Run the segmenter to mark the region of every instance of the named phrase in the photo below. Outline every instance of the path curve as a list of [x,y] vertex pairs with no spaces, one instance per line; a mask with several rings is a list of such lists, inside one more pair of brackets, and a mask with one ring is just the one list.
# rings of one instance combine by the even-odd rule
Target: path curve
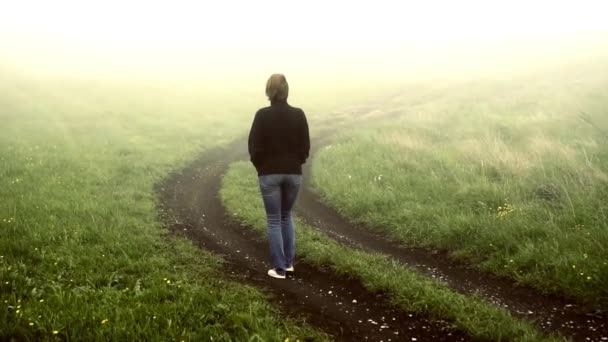
[[169,176],[157,189],[160,195],[159,211],[162,220],[176,233],[185,235],[201,247],[223,256],[226,261],[225,272],[238,280],[261,288],[272,295],[273,305],[288,315],[303,318],[312,325],[342,341],[393,341],[404,340],[469,341],[473,340],[463,332],[454,329],[450,323],[443,321],[434,321],[421,315],[404,312],[393,307],[383,293],[369,293],[359,281],[338,275],[328,269],[319,268],[303,262],[297,262],[295,276],[282,280],[272,279],[265,274],[269,266],[267,242],[250,228],[237,223],[230,219],[223,208],[218,194],[222,176],[232,162],[242,159],[246,140],[240,139],[228,146],[207,152],[186,168]]

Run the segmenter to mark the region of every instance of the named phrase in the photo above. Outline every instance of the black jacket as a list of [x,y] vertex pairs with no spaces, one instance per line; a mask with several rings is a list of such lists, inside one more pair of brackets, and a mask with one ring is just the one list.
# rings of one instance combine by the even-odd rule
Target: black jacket
[[309,155],[310,145],[308,124],[303,109],[293,107],[284,101],[271,102],[271,106],[258,110],[253,121],[248,140],[248,147],[251,161],[256,168],[258,175],[277,174],[302,174],[302,167]]

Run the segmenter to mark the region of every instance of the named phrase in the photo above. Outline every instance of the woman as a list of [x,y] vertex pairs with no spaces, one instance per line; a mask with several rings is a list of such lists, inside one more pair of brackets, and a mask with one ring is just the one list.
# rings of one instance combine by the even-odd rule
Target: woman
[[286,279],[286,272],[294,272],[293,264],[295,253],[295,235],[291,212],[298,193],[302,177],[302,166],[308,157],[310,147],[309,132],[306,117],[302,109],[290,106],[287,102],[289,87],[284,74],[273,74],[268,80],[266,86],[266,94],[270,102],[270,106],[258,110],[253,121],[249,136],[248,143],[250,158],[257,171],[259,183],[266,213],[271,257],[273,268],[267,271],[269,276],[280,279]]

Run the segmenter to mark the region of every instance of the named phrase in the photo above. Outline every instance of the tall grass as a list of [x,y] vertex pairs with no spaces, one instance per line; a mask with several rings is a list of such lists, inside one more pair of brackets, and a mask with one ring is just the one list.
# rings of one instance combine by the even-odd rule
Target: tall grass
[[[608,206],[608,144],[602,130],[608,128],[608,79],[593,68],[511,80],[473,82],[447,92],[442,90],[422,101],[414,102],[405,99],[388,104],[389,110],[400,111],[400,119],[387,122],[378,122],[365,129],[343,133],[335,143],[323,149],[314,160],[313,173],[315,187],[327,201],[353,220],[366,223],[373,229],[390,233],[392,237],[408,244],[443,248],[483,268],[554,293],[564,293],[604,308],[608,307],[608,295],[605,284],[608,280]],[[586,120],[581,120],[581,110],[587,113]]]

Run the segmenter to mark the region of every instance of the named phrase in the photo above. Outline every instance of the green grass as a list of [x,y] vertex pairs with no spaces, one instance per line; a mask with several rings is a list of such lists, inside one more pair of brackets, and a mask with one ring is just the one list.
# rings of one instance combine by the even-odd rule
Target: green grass
[[564,293],[603,309],[608,309],[608,293],[605,285],[608,281],[608,210],[606,206],[608,195],[608,116],[607,77],[598,71],[606,62],[569,71],[520,79],[474,82],[447,90],[438,88],[433,95],[417,102],[405,97],[389,103],[385,109],[400,112],[401,118],[372,124],[365,128],[342,133],[335,143],[321,150],[313,162],[313,180],[315,188],[327,202],[353,221],[366,223],[372,229],[388,233],[395,239],[411,245],[445,248],[461,258],[488,270],[553,293]]
[[282,341],[286,338],[324,340],[328,337],[302,323],[284,319],[258,290],[226,280],[222,275],[221,259],[195,247],[187,240],[173,236],[159,223],[156,209],[157,197],[153,189],[171,170],[178,169],[205,149],[226,143],[248,128],[253,110],[264,99],[244,94],[238,104],[222,94],[205,89],[180,89],[145,86],[58,82],[52,83],[19,79],[0,78],[0,200],[0,339],[37,340],[187,340]]
[[[341,245],[330,238],[297,220],[296,224],[297,248],[297,256],[313,264],[331,266],[335,271],[360,279],[370,291],[384,291],[389,293],[393,303],[407,311],[424,313],[439,319],[447,319],[472,336],[493,340],[532,341],[549,340],[559,340],[543,336],[528,323],[514,318],[504,310],[475,297],[468,297],[454,292],[438,282],[422,277],[415,272],[384,256],[355,250]],[[221,195],[224,204],[236,219],[253,227],[261,236],[265,236],[266,226],[263,205],[259,193],[255,171],[249,163],[239,162],[232,164],[223,181]]]

